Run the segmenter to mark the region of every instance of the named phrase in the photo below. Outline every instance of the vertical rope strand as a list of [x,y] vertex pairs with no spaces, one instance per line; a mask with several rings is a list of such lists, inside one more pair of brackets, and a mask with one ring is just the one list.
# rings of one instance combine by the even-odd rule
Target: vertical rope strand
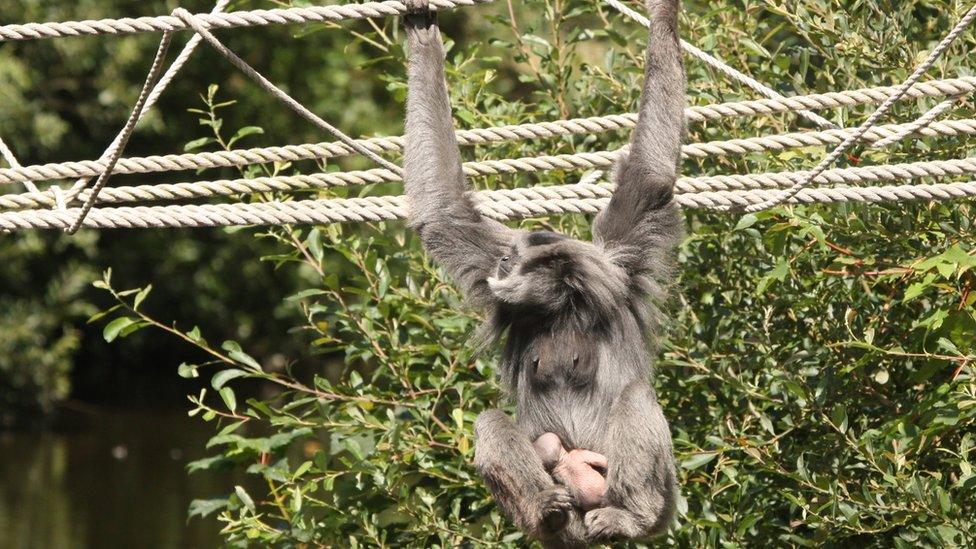
[[[729,65],[716,57],[694,46],[681,39],[681,46],[686,52],[738,82],[758,92],[768,98],[783,99],[786,97],[780,93]],[[604,0],[604,2],[642,26],[649,27],[650,23],[648,18],[630,8],[618,0]],[[835,124],[811,111],[800,110],[801,115],[821,128],[833,129],[837,127]]]
[[77,217],[66,232],[71,235],[78,230],[94,204],[98,194],[105,185],[110,177],[129,140],[140,117],[152,87],[160,75],[167,50],[172,38],[172,31],[165,31],[159,45],[154,60],[135,105],[127,121],[119,135],[121,136],[117,146],[111,153],[104,171],[99,176],[94,185],[88,198],[82,207]]
[[320,128],[332,134],[343,143],[380,165],[398,174],[402,174],[402,169],[361,144],[313,113],[296,100],[279,88],[224,45],[198,21],[196,16],[182,8],[178,8],[172,13],[193,30],[200,35],[216,50],[246,75],[257,83],[269,93],[284,103],[297,113]]
[[[194,34],[163,75],[159,79],[146,100],[145,105],[136,122],[142,119],[145,113],[155,105],[161,95],[192,55],[202,40],[199,35]],[[68,201],[75,199],[91,178],[82,178],[77,180],[67,192]],[[122,133],[120,132],[99,158],[100,162],[108,159],[121,143]],[[211,13],[222,13],[231,0],[218,0]]]

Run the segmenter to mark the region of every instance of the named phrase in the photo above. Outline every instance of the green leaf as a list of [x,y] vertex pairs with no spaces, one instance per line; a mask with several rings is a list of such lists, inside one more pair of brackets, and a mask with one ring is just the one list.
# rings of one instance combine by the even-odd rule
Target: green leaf
[[186,363],[181,363],[178,368],[177,372],[179,376],[188,379],[195,378],[199,377],[198,366]]
[[183,148],[185,152],[191,152],[202,148],[212,143],[216,143],[216,139],[212,137],[203,137],[191,141],[186,143]]
[[324,290],[313,288],[309,289],[306,289],[284,298],[288,301],[299,301],[309,297],[322,295],[329,293]]
[[846,407],[841,404],[836,404],[833,408],[831,414],[831,419],[835,426],[842,432],[846,432],[848,425],[848,420]]
[[231,368],[219,371],[212,378],[211,384],[216,391],[222,389],[227,382],[233,379],[241,377],[250,376],[249,372],[243,370]]
[[681,463],[681,467],[688,470],[694,470],[712,461],[717,457],[717,453],[711,452],[705,453],[696,454],[687,459],[683,460]]
[[750,227],[754,225],[758,220],[757,216],[753,214],[744,214],[739,220],[734,229],[736,231],[745,229]]
[[219,390],[219,394],[227,407],[231,413],[235,412],[237,407],[236,398],[232,388],[228,387],[224,387]]
[[121,304],[117,304],[103,311],[98,312],[92,315],[87,319],[86,323],[90,324],[94,323],[117,310],[123,306]]
[[221,345],[223,349],[228,352],[228,356],[233,360],[237,362],[250,367],[256,371],[262,371],[260,364],[254,359],[247,354],[243,352],[240,346],[237,342],[228,340]]
[[187,337],[188,337],[195,343],[199,345],[206,345],[206,340],[202,337],[200,329],[198,326],[194,326],[193,329],[186,333]]
[[227,355],[235,361],[250,367],[255,371],[262,371],[261,365],[253,358],[247,354],[241,351],[232,351]]
[[140,305],[149,294],[152,290],[153,286],[150,284],[137,293],[133,301],[133,308],[137,310]]
[[190,473],[207,470],[225,465],[228,461],[227,458],[222,455],[214,456],[193,461],[187,464],[187,471]]
[[246,507],[252,512],[254,512],[256,508],[253,500],[241,486],[237,485],[235,488],[235,493],[240,501]]
[[903,302],[907,302],[917,297],[923,293],[928,286],[928,284],[920,283],[914,283],[909,286],[905,292],[903,298]]
[[789,261],[785,258],[781,258],[773,269],[758,282],[756,289],[756,294],[762,294],[775,281],[783,281],[789,272]]
[[245,137],[252,135],[264,134],[263,128],[256,126],[246,126],[239,129],[231,139],[230,142],[235,142]]
[[205,517],[217,511],[227,508],[228,500],[221,498],[214,499],[198,499],[192,500],[189,506],[189,517]]
[[295,479],[299,478],[309,470],[310,470],[313,465],[313,461],[305,461],[296,469],[292,476],[294,480]]
[[106,325],[103,330],[103,336],[106,342],[111,342],[115,340],[123,330],[131,326],[137,322],[136,319],[129,317],[120,317],[115,319]]
[[246,399],[246,403],[250,406],[255,410],[261,413],[270,418],[275,415],[272,409],[265,403],[257,399],[253,398]]

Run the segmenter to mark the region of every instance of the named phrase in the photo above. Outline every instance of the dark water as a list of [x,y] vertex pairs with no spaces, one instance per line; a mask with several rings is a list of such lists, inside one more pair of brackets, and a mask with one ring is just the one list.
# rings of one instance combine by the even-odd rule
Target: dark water
[[213,432],[211,426],[180,411],[101,410],[69,413],[56,428],[46,431],[0,432],[0,548],[55,548],[148,547],[154,548],[213,547],[220,545],[219,523],[213,519],[187,521],[187,506],[192,499],[218,497],[231,492],[240,479],[206,473],[186,474],[186,463],[205,456],[204,444]]

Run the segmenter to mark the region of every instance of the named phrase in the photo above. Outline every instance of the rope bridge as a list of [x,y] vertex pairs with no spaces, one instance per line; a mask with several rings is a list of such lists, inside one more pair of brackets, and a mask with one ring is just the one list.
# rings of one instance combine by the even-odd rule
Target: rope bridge
[[[302,106],[229,50],[210,33],[211,29],[332,21],[403,15],[407,9],[400,0],[331,6],[224,12],[229,0],[218,0],[210,14],[192,14],[179,8],[168,16],[25,24],[0,26],[0,42],[92,35],[158,32],[164,33],[145,84],[125,126],[97,160],[21,166],[11,149],[0,138],[0,154],[10,166],[0,170],[0,186],[22,184],[27,192],[0,194],[0,228],[7,231],[36,228],[73,230],[83,227],[98,228],[311,224],[391,220],[407,217],[407,206],[403,196],[385,196],[207,204],[123,205],[276,192],[316,191],[323,188],[402,181],[402,170],[381,155],[402,151],[403,137],[352,139]],[[833,147],[814,169],[807,171],[682,177],[676,184],[676,201],[684,207],[752,212],[782,204],[958,199],[976,196],[976,182],[913,184],[913,179],[966,176],[976,172],[976,157],[833,169],[831,164],[858,141],[880,150],[907,138],[939,138],[976,135],[976,119],[937,120],[976,88],[976,76],[918,82],[922,76],[976,16],[974,5],[901,85],[786,97],[684,41],[684,51],[765,97],[761,99],[689,107],[685,112],[689,123],[794,112],[816,125],[818,130],[686,144],[682,154],[687,158],[740,155],[816,146]],[[339,141],[294,145],[143,157],[123,157],[124,148],[138,121],[157,100],[203,40],[275,97],[320,128],[336,136]],[[468,177],[562,170],[590,170],[575,184],[475,192],[474,204],[488,217],[504,220],[568,213],[595,213],[607,205],[615,187],[599,179],[624,149],[467,162],[462,167]],[[225,180],[109,187],[106,183],[112,174],[143,174],[334,158],[361,153],[383,167],[367,170]],[[635,125],[637,114],[623,114],[457,131],[461,145],[477,145],[627,130]],[[876,125],[897,100],[943,97],[936,106],[909,123]],[[814,112],[821,109],[881,104],[858,128],[839,128]],[[165,72],[161,67],[174,32],[185,30],[195,33]],[[493,1],[489,0],[430,0],[432,9],[442,10]],[[617,0],[602,1],[645,26],[649,21]],[[69,179],[77,180],[65,189],[55,184],[42,192],[35,183]],[[897,184],[863,186],[875,182],[902,182]]]

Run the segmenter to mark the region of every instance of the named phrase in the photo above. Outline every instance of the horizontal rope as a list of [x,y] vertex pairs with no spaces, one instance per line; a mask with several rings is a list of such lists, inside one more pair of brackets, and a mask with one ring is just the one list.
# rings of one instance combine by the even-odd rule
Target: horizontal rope
[[[783,99],[761,99],[732,102],[694,107],[685,110],[686,120],[696,122],[732,117],[754,116],[794,111],[805,109],[815,110],[831,108],[848,107],[866,104],[882,103],[899,89],[895,86],[875,87],[790,97]],[[976,91],[976,77],[969,77],[935,80],[915,84],[901,99],[960,95]]]
[[[810,188],[803,189],[785,202],[791,204],[801,204],[855,202],[879,203],[889,201],[914,201],[918,200],[939,201],[976,197],[976,182],[957,183],[864,187]],[[683,207],[692,208],[715,209],[722,211],[732,208],[739,208],[759,204],[769,199],[771,193],[764,191],[720,191],[680,195],[675,199]]]
[[[126,158],[119,161],[115,174],[131,174],[230,167],[273,162],[289,162],[338,157],[352,154],[352,150],[341,142],[320,143],[173,155]],[[473,145],[493,142],[607,131],[632,127],[637,114],[619,115],[461,131],[457,132],[459,140],[463,145]],[[854,130],[850,128],[791,133],[688,144],[683,147],[684,157],[703,158],[710,156],[742,154],[839,143]],[[0,169],[0,183],[12,183],[16,181],[40,181],[97,175],[103,168],[101,161],[83,161],[5,169]],[[917,128],[918,135],[929,137],[968,135],[976,134],[976,118],[931,123],[929,127]],[[914,123],[875,126],[868,134],[868,139],[909,138],[904,132],[915,127]],[[382,137],[359,140],[363,144],[379,152],[396,152],[402,150],[403,137]]]
[[[351,185],[398,182],[402,180],[400,176],[384,169],[372,170],[195,182],[104,188],[98,198],[101,203],[118,203],[186,199],[270,192],[288,192]],[[954,176],[976,173],[976,158],[957,159],[833,169],[825,171],[816,179],[816,183],[829,185],[861,183],[875,181]],[[611,166],[619,153],[615,150],[594,153],[533,157],[463,163],[463,172],[471,177],[509,173],[555,170],[602,169]],[[680,177],[675,184],[675,194],[737,190],[786,188],[805,178],[808,171]],[[0,208],[10,210],[54,207],[57,197],[51,192],[0,195]],[[538,192],[558,186],[532,187]],[[89,196],[86,190],[78,197],[84,201]],[[516,189],[494,192],[516,193]]]
[[[976,173],[976,158],[965,158],[961,159],[943,160],[846,168],[827,169],[814,178],[814,183],[821,185],[852,184],[886,180],[901,180],[931,177],[959,176]],[[809,171],[794,171],[751,174],[735,174],[679,178],[675,186],[676,194],[719,191],[759,189],[774,189],[789,188],[797,182],[805,180],[809,175]]]
[[[871,146],[874,148],[884,148],[900,140],[905,136],[910,134],[915,133],[933,123],[938,117],[958,104],[963,96],[955,96],[944,100],[924,113],[913,121],[904,125],[905,127],[899,132],[879,140],[872,140]],[[870,129],[867,135],[866,133],[864,138],[869,139]]]
[[[84,221],[84,227],[101,229],[114,228],[149,228],[341,223],[403,219],[407,214],[406,199],[401,196],[254,203],[94,208]],[[494,219],[513,219],[569,213],[596,213],[609,203],[610,188],[604,185],[580,184],[577,194],[563,198],[523,199],[477,193],[475,201],[479,210]],[[791,203],[876,202],[895,200],[948,200],[976,196],[976,182],[947,184],[836,188],[807,188],[790,198]],[[79,212],[77,207],[64,210],[34,210],[0,213],[0,229],[12,231],[23,229],[62,229],[70,225]],[[757,190],[740,192],[730,191],[688,194],[676,196],[676,202],[684,207],[726,209],[760,203],[771,195],[770,191]]]
[[[687,158],[704,158],[712,156],[739,155],[743,154],[785,150],[795,148],[832,145],[838,144],[854,132],[856,128],[836,129],[787,133],[774,135],[687,144],[683,148],[683,155]],[[864,136],[868,140],[879,140],[871,145],[880,146],[881,140],[885,141],[884,145],[889,146],[900,140],[915,136],[936,137],[971,135],[976,134],[976,119],[961,119],[939,122],[928,122],[928,126],[916,122],[875,126]]]
[[[128,174],[229,167],[272,162],[284,162],[339,157],[355,154],[350,147],[340,142],[320,143],[159,156],[122,158],[114,171],[118,174]],[[636,113],[596,117],[456,131],[460,144],[474,145],[517,140],[594,133],[634,127],[636,120]],[[101,161],[79,161],[28,166],[19,168],[0,169],[0,183],[12,183],[22,181],[40,181],[78,177],[100,173],[103,168]],[[361,139],[357,142],[377,153],[402,151],[404,141],[402,136]]]
[[[327,6],[296,7],[280,9],[239,11],[227,13],[202,13],[193,15],[207,28],[213,29],[263,26],[277,24],[294,24],[384,17],[402,15],[408,10],[401,0],[387,0],[387,1]],[[189,27],[182,19],[169,15],[144,17],[39,23],[0,25],[0,41],[16,41],[87,35],[113,35],[184,30]],[[441,10],[490,2],[494,0],[429,0],[431,10]]]
[[[113,173],[127,174],[228,167],[271,162],[284,162],[353,155],[352,149],[343,143],[332,142],[224,151],[128,158],[120,159]],[[686,110],[686,118],[691,122],[789,111],[791,102],[807,103],[813,108],[846,107],[883,101],[894,87],[877,87],[796,97],[785,100],[753,100],[691,107]],[[636,113],[623,114],[457,131],[460,144],[474,145],[528,139],[587,134],[632,128],[636,121]],[[696,158],[712,154],[736,154],[761,151],[763,142],[772,150],[786,148],[791,141],[800,146],[840,143],[849,130],[821,130],[742,140],[729,140],[727,145],[710,145],[686,146],[685,153]],[[97,176],[104,171],[105,163],[96,159],[5,168],[0,170],[0,184]],[[913,98],[955,95],[976,91],[976,76],[919,83],[905,95]],[[356,141],[377,153],[402,151],[403,136],[362,139]],[[953,123],[934,124],[920,135],[956,135],[972,133],[972,121],[957,121]],[[885,126],[886,130],[877,130],[876,138],[888,136],[897,129],[893,126]]]
[[[488,216],[500,221],[569,213],[596,214],[608,204],[613,193],[614,185],[581,183],[554,188],[515,189],[508,191],[486,191],[478,194],[475,201],[480,211]],[[936,201],[976,197],[976,182],[941,184],[864,187],[808,188],[790,198],[789,204],[801,204],[853,202],[870,202],[929,200]],[[774,194],[764,190],[747,191],[719,191],[677,195],[674,201],[684,208],[701,209],[713,209],[721,211],[762,203]]]

